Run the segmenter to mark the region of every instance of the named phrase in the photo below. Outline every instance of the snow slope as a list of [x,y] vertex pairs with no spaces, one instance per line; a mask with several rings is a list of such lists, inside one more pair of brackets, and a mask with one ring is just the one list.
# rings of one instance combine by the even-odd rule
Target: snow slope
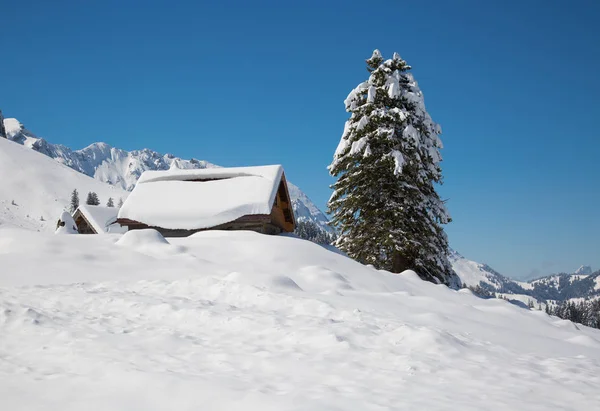
[[129,193],[86,176],[58,163],[50,158],[5,139],[0,139],[0,197],[0,226],[9,224],[34,230],[48,230],[53,231],[62,212],[69,205],[71,192],[76,188],[80,194],[80,200],[84,203],[87,192],[92,191],[96,192],[102,202],[106,202],[109,197],[125,199]]
[[292,237],[262,235],[251,232],[203,232],[188,238],[166,240],[152,230],[101,236],[58,236],[0,227],[0,396],[4,408],[12,410],[257,410],[525,410],[593,410],[600,401],[600,332],[537,312],[525,310],[499,299],[483,300],[465,290],[457,291],[423,281],[410,271],[397,276],[364,266],[315,244]]

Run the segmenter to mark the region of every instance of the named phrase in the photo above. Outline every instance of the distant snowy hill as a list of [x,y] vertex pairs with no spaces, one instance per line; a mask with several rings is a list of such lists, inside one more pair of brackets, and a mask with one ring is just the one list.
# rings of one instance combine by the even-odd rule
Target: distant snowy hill
[[4,120],[8,138],[13,141],[46,155],[75,170],[104,182],[120,187],[125,190],[131,191],[141,174],[147,170],[167,170],[173,168],[185,169],[215,167],[212,163],[195,159],[185,160],[169,154],[164,155],[148,149],[136,150],[130,152],[112,147],[105,143],[94,143],[80,150],[74,150],[62,145],[53,144],[37,136],[27,129],[17,120],[12,117]]
[[574,274],[577,275],[588,275],[592,274],[592,270],[591,266],[583,265],[576,270]]
[[527,283],[517,281],[502,275],[487,265],[472,261],[467,259],[455,251],[451,250],[450,260],[454,270],[459,276],[463,284],[467,286],[479,286],[491,292],[521,294],[527,286]]
[[[74,150],[62,145],[52,144],[28,130],[16,118],[6,118],[4,122],[8,138],[13,141],[46,155],[73,169],[103,182],[131,191],[142,173],[147,170],[167,170],[171,168],[188,169],[219,167],[206,161],[194,159],[187,160],[168,154],[164,155],[148,149],[128,151],[112,147],[105,143],[94,143],[81,150]],[[324,231],[333,233],[332,228],[327,225],[328,220],[324,213],[296,186],[290,183],[289,188],[295,214],[299,221],[311,221]]]
[[62,211],[70,205],[70,193],[76,188],[79,192],[82,203],[87,193],[91,191],[96,192],[104,204],[111,196],[117,204],[119,198],[125,199],[129,193],[119,188],[106,184],[75,171],[41,154],[2,138],[0,138],[0,192],[0,226],[9,225],[35,230],[46,231],[53,231]]
[[600,270],[591,273],[591,267],[588,274],[581,274],[575,273],[571,274],[563,273],[543,277],[529,282],[531,284],[533,293],[542,299],[557,300],[564,300],[582,298],[600,297]]
[[502,275],[487,265],[468,260],[454,251],[450,258],[454,269],[465,285],[474,287],[479,286],[492,293],[507,294],[512,294],[516,296],[527,296],[533,298],[537,301],[560,301],[587,298],[600,298],[600,270],[592,273],[592,268],[584,265],[573,274],[561,273],[547,276],[526,282],[514,280]]

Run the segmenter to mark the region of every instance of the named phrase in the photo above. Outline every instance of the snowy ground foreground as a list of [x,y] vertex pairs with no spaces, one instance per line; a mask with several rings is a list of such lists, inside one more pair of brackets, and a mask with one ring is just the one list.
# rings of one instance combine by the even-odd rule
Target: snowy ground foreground
[[205,232],[186,239],[164,239],[152,232],[131,232],[123,236],[53,235],[0,227],[0,397],[3,409],[14,410],[353,410],[594,410],[600,403],[600,332],[496,299],[486,300],[419,280],[413,272],[391,275],[366,267],[311,243],[294,238],[265,236],[249,232]]

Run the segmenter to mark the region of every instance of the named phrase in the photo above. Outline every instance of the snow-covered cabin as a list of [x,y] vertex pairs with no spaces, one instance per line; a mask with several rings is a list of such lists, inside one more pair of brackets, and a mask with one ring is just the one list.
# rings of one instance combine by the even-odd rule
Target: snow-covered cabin
[[221,168],[156,171],[147,171],[143,173],[134,189],[120,209],[117,222],[131,229],[154,228],[167,237],[176,237],[187,236],[199,231],[212,229],[219,230],[251,230],[266,234],[278,234],[282,232],[293,232],[295,228],[295,220],[283,168],[281,165],[252,167]]
[[80,234],[94,234],[119,233],[127,231],[126,229],[117,224],[117,217],[119,209],[114,207],[110,207],[89,205],[80,205],[73,215],[73,216],[77,229]]

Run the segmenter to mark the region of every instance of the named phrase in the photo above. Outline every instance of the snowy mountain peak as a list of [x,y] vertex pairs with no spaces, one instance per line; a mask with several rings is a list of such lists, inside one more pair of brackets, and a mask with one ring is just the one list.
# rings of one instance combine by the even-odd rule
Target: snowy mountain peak
[[130,152],[113,147],[103,142],[97,142],[79,150],[73,150],[65,146],[50,143],[27,130],[16,118],[6,118],[4,122],[9,139],[55,159],[56,161],[91,177],[129,191],[134,187],[137,180],[145,170],[167,170],[173,168],[185,169],[192,168],[202,168],[215,167],[210,162],[197,160],[185,160],[170,154],[163,155],[147,148]]
[[592,274],[592,270],[591,266],[583,265],[582,264],[574,273],[574,274],[579,275],[588,275]]
[[331,234],[335,232],[329,224],[329,221],[322,211],[309,199],[307,195],[296,186],[288,181],[288,187],[291,199],[292,199],[292,204],[297,221],[310,221],[314,223],[324,231]]

